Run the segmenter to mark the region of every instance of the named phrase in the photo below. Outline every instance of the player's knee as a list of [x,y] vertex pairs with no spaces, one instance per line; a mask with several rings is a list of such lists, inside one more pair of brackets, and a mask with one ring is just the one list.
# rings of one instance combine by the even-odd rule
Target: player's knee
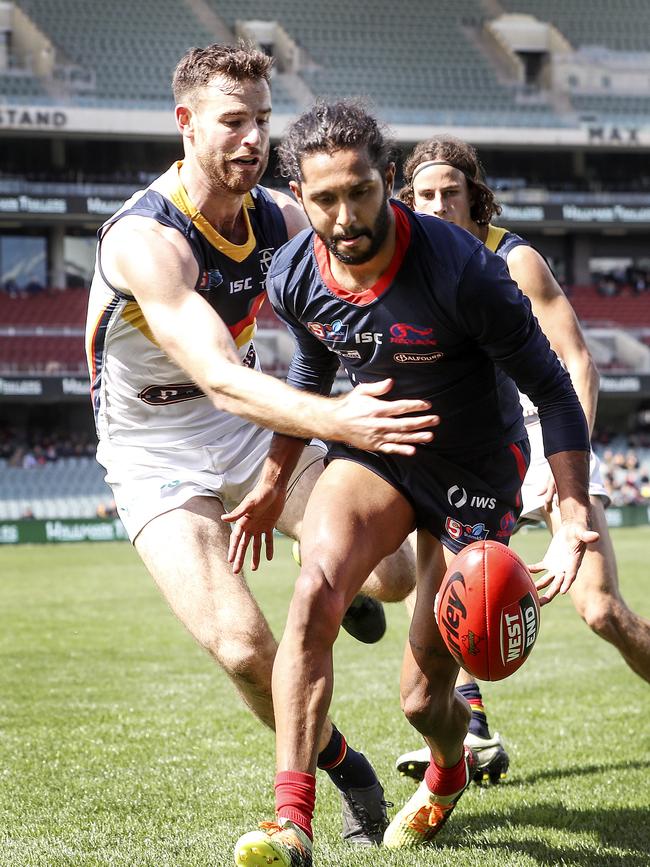
[[365,583],[362,589],[370,595],[384,602],[390,603],[403,601],[414,589],[416,582],[416,570],[414,553],[407,539],[398,550],[381,561]]
[[207,650],[233,680],[257,685],[270,693],[270,684],[272,668],[276,649],[275,641],[269,636],[229,636],[228,638],[216,637],[208,643]]
[[299,631],[310,644],[317,643],[334,644],[345,610],[345,601],[343,595],[335,591],[327,580],[323,572],[317,567],[303,567],[295,585],[289,618],[289,622],[292,628]]

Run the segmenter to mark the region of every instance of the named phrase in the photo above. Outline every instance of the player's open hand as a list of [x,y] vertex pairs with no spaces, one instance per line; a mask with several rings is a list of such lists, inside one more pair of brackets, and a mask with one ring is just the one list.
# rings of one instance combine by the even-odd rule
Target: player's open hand
[[339,425],[339,438],[360,449],[393,454],[414,455],[417,444],[430,442],[435,434],[429,429],[439,424],[440,418],[433,414],[425,414],[431,407],[429,402],[417,399],[381,400],[381,396],[387,394],[393,386],[393,379],[388,379],[378,382],[358,385],[350,392],[337,400],[337,421]]
[[544,510],[550,513],[555,508],[559,508],[556,483],[552,473],[549,473],[548,481],[537,491],[538,495],[542,496],[544,501]]
[[239,573],[243,567],[246,551],[252,541],[251,567],[254,572],[259,567],[262,545],[264,544],[266,558],[269,562],[273,557],[273,531],[284,507],[286,497],[284,488],[258,484],[242,501],[237,507],[221,516],[223,521],[233,524],[229,543],[228,560],[232,565],[235,574]]
[[548,604],[558,593],[564,594],[568,591],[575,579],[587,545],[596,542],[599,538],[599,534],[595,531],[589,529],[585,524],[574,522],[567,522],[562,524],[554,535],[542,560],[537,563],[527,566],[532,574],[539,573],[546,570],[546,574],[537,580],[535,584],[538,590],[548,588],[545,594],[539,598],[540,605]]

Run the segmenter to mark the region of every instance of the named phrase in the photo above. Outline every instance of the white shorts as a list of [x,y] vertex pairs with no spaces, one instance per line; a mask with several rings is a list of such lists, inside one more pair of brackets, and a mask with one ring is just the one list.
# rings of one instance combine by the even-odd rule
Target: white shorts
[[[543,489],[551,474],[550,466],[544,454],[543,440],[541,424],[538,418],[526,421],[526,430],[529,438],[531,450],[531,461],[521,489],[523,508],[516,529],[526,524],[532,523],[545,522],[544,497],[539,492]],[[600,460],[592,450],[590,457],[589,495],[602,498],[605,508],[609,505],[610,499],[604,486],[600,470]]]
[[[249,436],[239,437],[229,450],[224,443],[207,447],[156,449],[141,447],[118,446],[100,441],[97,451],[97,459],[106,469],[106,481],[112,489],[118,513],[132,542],[145,525],[158,516],[180,507],[193,497],[200,496],[217,497],[227,511],[235,507],[251,490],[257,481],[270,444],[272,431],[251,425],[246,430]],[[318,440],[312,440],[305,447],[291,477],[288,489],[289,494],[298,480],[308,467],[326,456],[326,446]]]

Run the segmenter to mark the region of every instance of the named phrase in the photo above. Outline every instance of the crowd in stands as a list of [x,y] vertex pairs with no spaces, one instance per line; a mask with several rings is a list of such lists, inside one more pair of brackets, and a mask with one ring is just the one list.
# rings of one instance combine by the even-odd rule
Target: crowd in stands
[[27,432],[21,432],[14,428],[0,426],[0,459],[6,461],[9,466],[31,469],[68,457],[82,458],[95,457],[96,445],[95,439],[82,432],[72,433],[59,431],[47,432],[37,429],[32,429]]
[[625,293],[635,296],[641,295],[650,290],[650,272],[646,269],[635,267],[631,267],[610,273],[593,275],[594,282],[598,294],[605,297],[615,297]]
[[640,505],[650,505],[650,432],[642,432],[630,435],[624,439],[606,432],[601,432],[595,435],[595,446],[601,460],[601,470],[604,482],[613,506]]

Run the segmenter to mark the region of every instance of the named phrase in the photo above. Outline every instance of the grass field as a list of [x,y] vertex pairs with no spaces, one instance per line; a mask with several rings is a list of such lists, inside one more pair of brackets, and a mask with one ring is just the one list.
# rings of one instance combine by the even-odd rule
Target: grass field
[[[0,553],[0,866],[5,867],[51,867],[55,865],[149,865],[157,867],[229,867],[236,837],[272,814],[273,740],[239,703],[229,682],[173,619],[129,545],[118,543],[5,548]],[[529,663],[508,681],[483,687],[492,724],[507,739],[512,771],[505,784],[488,790],[472,786],[436,845],[424,852],[357,851],[341,843],[337,792],[326,779],[320,779],[316,821],[315,865],[461,866],[556,865],[647,867],[650,863],[650,687],[633,676],[612,648],[596,638],[579,622],[568,599],[559,599],[544,611],[541,634]],[[336,646],[337,681],[331,715],[353,744],[372,757],[390,800],[401,806],[414,787],[392,769],[395,756],[420,744],[398,709],[398,670],[407,621],[403,605],[388,607],[389,630],[378,646],[360,646],[343,633]],[[650,618],[649,527],[614,532],[625,598],[641,613]],[[286,540],[280,540],[277,558],[251,582],[276,630],[280,630],[296,570]],[[547,537],[536,530],[516,539],[515,548],[528,558],[539,557]]]

